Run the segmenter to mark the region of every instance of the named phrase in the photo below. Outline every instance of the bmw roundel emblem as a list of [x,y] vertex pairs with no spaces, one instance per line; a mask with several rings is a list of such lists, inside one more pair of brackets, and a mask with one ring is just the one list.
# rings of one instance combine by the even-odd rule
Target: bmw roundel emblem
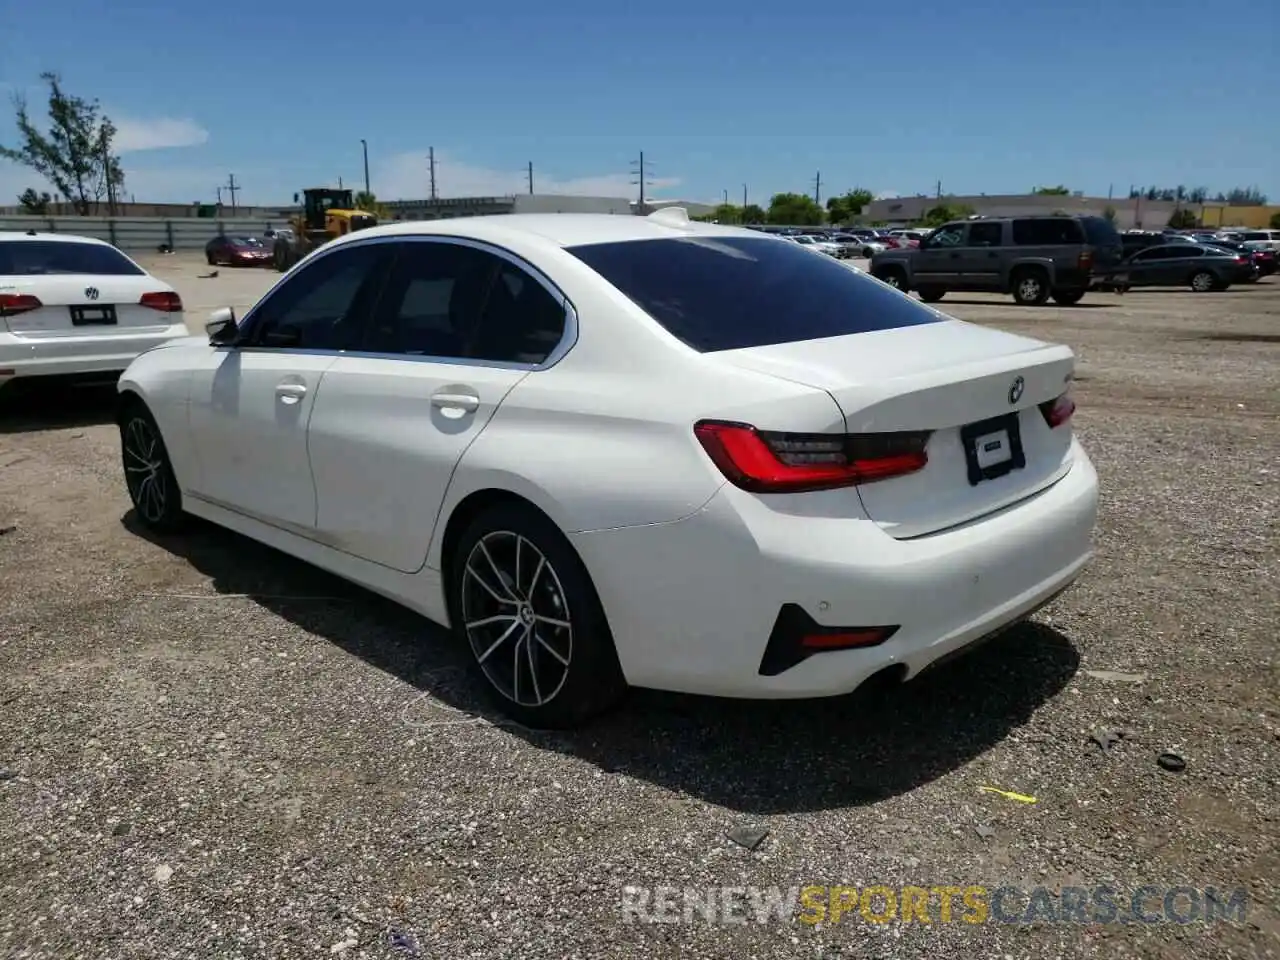
[[1017,403],[1021,398],[1024,392],[1025,386],[1025,381],[1022,376],[1018,376],[1013,381],[1008,393],[1008,402],[1012,405]]
[[99,290],[95,287],[90,286],[90,287],[85,288],[84,293],[87,299],[96,301],[99,297]]

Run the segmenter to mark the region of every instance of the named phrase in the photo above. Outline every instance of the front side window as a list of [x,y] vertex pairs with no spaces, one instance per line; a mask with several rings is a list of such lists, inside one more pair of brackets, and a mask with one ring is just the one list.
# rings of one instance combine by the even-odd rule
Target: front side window
[[939,322],[941,317],[916,301],[830,257],[820,257],[796,245],[762,237],[732,236],[694,236],[591,244],[566,249],[630,299],[672,335],[701,353],[832,337]]
[[351,349],[358,343],[363,325],[382,279],[389,254],[388,244],[365,244],[348,247],[324,254],[290,277],[264,301],[245,326],[245,342],[247,346],[331,350]]
[[928,248],[943,247],[956,247],[962,245],[965,238],[966,224],[950,224],[940,228],[928,238]]

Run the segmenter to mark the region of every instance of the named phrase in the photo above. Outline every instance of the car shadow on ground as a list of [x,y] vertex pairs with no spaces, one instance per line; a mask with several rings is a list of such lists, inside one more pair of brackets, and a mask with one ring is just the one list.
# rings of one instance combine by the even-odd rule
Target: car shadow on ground
[[139,527],[131,511],[122,520],[127,529],[176,555],[212,579],[212,587],[221,594],[250,594],[259,605],[432,697],[442,706],[505,728],[537,748],[573,755],[607,772],[621,773],[740,812],[758,815],[832,809],[873,803],[917,788],[960,767],[1001,741],[1065,686],[1078,669],[1079,657],[1068,637],[1037,621],[1024,624],[902,686],[857,692],[845,697],[806,701],[739,701],[636,690],[620,708],[575,732],[535,731],[510,723],[494,710],[479,681],[467,671],[468,657],[446,631],[398,605],[237,534],[197,520],[181,535],[160,537]]
[[69,382],[33,378],[29,380],[18,379],[0,388],[0,434],[9,434],[100,425],[114,422],[117,394],[115,381]]
[[[1019,304],[1012,300],[984,300],[947,297],[930,305],[944,307],[949,304],[1016,308],[1021,309],[1027,309],[1027,305]],[[1100,303],[1083,301],[1068,305],[1057,304],[1052,301],[1038,305],[1036,309],[1070,310],[1085,309],[1108,309],[1118,305],[1112,302]]]

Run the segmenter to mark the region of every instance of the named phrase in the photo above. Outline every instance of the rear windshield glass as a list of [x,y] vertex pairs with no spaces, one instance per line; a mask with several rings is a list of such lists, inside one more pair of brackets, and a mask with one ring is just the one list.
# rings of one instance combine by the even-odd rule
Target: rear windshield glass
[[143,271],[114,248],[106,245],[69,241],[20,241],[0,242],[0,276],[15,276],[83,274],[108,275],[144,275]]
[[704,236],[673,239],[643,240],[570,247],[569,251],[631,299],[677,338],[701,353],[839,336],[937,322],[941,317],[910,298],[828,256],[794,243],[765,238]]

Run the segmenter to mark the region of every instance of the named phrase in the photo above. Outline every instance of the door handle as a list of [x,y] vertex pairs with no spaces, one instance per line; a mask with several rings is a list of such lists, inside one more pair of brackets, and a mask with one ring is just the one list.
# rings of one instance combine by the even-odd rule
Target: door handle
[[287,405],[297,404],[307,393],[307,388],[305,384],[289,383],[281,383],[276,388],[276,397],[283,403]]
[[473,412],[477,410],[480,404],[480,398],[472,394],[439,393],[431,395],[431,402],[433,406],[443,409],[452,408],[461,410],[465,412]]

